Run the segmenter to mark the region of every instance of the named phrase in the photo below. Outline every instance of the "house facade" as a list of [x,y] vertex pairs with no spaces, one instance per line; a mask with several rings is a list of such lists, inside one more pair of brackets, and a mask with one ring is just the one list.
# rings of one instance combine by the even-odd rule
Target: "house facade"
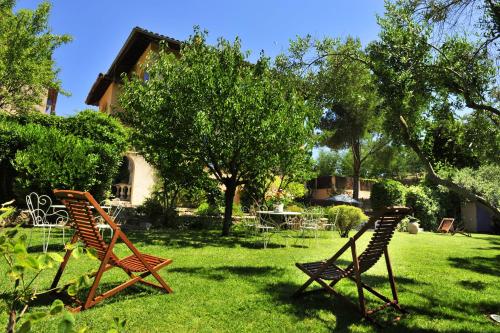
[[[86,104],[98,107],[100,112],[104,112],[108,114],[113,114],[120,111],[119,98],[122,83],[121,74],[134,75],[147,79],[147,74],[142,71],[141,67],[152,52],[157,52],[162,41],[169,52],[179,53],[181,45],[180,41],[166,36],[154,33],[136,26],[130,34],[106,73],[99,73],[86,98]],[[152,193],[155,182],[155,169],[147,163],[141,155],[133,151],[127,151],[122,164],[122,171],[113,186],[113,193],[117,197],[133,206],[140,205]]]

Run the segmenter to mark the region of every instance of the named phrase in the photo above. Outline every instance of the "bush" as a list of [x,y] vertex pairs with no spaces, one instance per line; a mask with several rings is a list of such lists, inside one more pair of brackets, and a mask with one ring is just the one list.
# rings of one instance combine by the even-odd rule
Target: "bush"
[[0,113],[0,160],[13,166],[17,172],[15,183],[17,198],[19,202],[23,202],[24,194],[32,191],[36,191],[51,195],[53,188],[75,189],[91,191],[98,200],[102,199],[105,193],[110,190],[113,178],[118,171],[122,158],[122,154],[126,147],[127,137],[124,127],[116,120],[109,116],[98,112],[87,110],[69,118],[32,113],[13,116]]
[[364,214],[360,208],[352,206],[344,205],[338,205],[340,206],[335,206],[328,209],[327,212],[329,223],[334,224],[339,232],[340,236],[344,238],[348,237],[349,232],[354,228],[358,226],[363,222],[368,220],[368,217]]
[[144,215],[151,220],[151,222],[155,224],[159,223],[162,218],[163,218],[164,210],[163,206],[160,200],[158,200],[155,196],[151,196],[146,199],[143,204],[136,208],[136,213]]
[[370,199],[372,208],[375,211],[379,210],[385,207],[390,206],[405,205],[405,189],[404,185],[397,181],[391,180],[384,180],[374,184],[372,188],[371,195]]
[[203,216],[219,216],[221,213],[221,208],[217,206],[211,205],[206,202],[204,202],[200,204],[196,210],[196,215]]
[[433,197],[430,189],[424,186],[420,185],[418,186],[410,186],[407,188],[405,197],[406,205],[411,208],[413,213],[414,217],[420,220],[420,226],[426,230],[435,230],[437,227],[439,209],[439,204],[436,198]]
[[286,211],[295,212],[303,212],[304,210],[305,209],[300,206],[295,204],[291,205],[290,205],[286,207]]
[[237,216],[241,217],[245,215],[244,214],[241,204],[233,204],[233,208],[232,213],[233,216]]
[[12,164],[17,172],[17,176],[15,180],[14,189],[16,196],[21,198],[32,191],[51,194],[53,189],[76,189],[84,191],[92,191],[99,183],[95,170],[99,168],[99,157],[93,153],[93,142],[88,139],[81,139],[71,135],[63,135],[58,129],[50,128],[39,132],[36,140],[26,149],[17,152]]

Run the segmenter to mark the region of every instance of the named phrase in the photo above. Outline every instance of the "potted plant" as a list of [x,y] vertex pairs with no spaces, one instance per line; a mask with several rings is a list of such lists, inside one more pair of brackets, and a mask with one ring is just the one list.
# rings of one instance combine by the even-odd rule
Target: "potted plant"
[[418,223],[421,221],[416,218],[411,216],[410,215],[408,224],[407,229],[410,234],[417,234],[419,231],[420,224]]

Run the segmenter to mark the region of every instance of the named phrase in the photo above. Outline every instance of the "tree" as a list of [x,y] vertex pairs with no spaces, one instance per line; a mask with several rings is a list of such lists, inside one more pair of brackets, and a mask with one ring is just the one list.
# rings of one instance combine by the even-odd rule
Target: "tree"
[[[361,167],[364,161],[387,144],[388,140],[380,135],[378,107],[380,101],[372,73],[364,63],[357,61],[352,61],[344,56],[347,54],[360,59],[364,57],[359,40],[348,38],[344,43],[328,38],[314,43],[316,57],[314,61],[307,63],[303,62],[304,56],[310,52],[310,37],[300,38],[291,45],[290,51],[291,63],[303,63],[303,67],[309,72],[305,79],[311,81],[309,92],[324,111],[319,127],[322,131],[322,144],[332,149],[350,149],[352,154],[353,198],[359,199]],[[369,141],[372,143],[369,147],[365,144]]]
[[206,32],[195,31],[194,35],[183,45],[179,58],[162,50],[145,68],[150,75],[148,82],[140,82],[139,78],[125,79],[124,92],[121,105],[125,110],[125,117],[135,117],[134,125],[137,131],[148,132],[152,135],[168,135],[171,143],[158,142],[158,145],[180,146],[185,159],[201,166],[224,186],[225,200],[223,235],[228,235],[231,227],[233,200],[237,186],[244,185],[257,176],[270,174],[289,156],[300,154],[310,154],[310,138],[318,117],[316,109],[306,103],[293,84],[289,84],[288,77],[273,69],[269,59],[261,54],[255,65],[247,61],[248,52],[242,52],[239,38],[233,44],[221,38],[215,47],[206,44]]
[[427,154],[422,149],[421,139],[427,124],[437,119],[429,116],[429,111],[444,101],[454,107],[441,109],[441,113],[462,109],[466,106],[472,109],[474,113],[487,114],[491,122],[498,123],[498,109],[494,96],[497,69],[489,52],[480,46],[485,43],[478,41],[472,41],[457,35],[446,36],[439,47],[430,42],[433,26],[415,19],[415,2],[400,1],[395,4],[386,3],[386,15],[378,20],[382,28],[380,39],[369,46],[371,67],[378,79],[379,91],[384,98],[383,105],[387,112],[387,127],[392,136],[413,149],[426,169],[428,178],[435,184],[442,185],[471,200],[480,202],[490,208],[500,217],[500,210],[480,194],[439,176]]
[[15,0],[0,0],[0,109],[18,112],[26,112],[32,110],[34,106],[39,104],[43,93],[49,88],[60,90],[61,85],[57,78],[58,71],[52,57],[54,50],[61,45],[69,42],[71,38],[67,35],[58,35],[52,34],[48,25],[48,17],[51,5],[47,2],[43,2],[34,10],[22,9],[15,13],[13,9],[15,5]]

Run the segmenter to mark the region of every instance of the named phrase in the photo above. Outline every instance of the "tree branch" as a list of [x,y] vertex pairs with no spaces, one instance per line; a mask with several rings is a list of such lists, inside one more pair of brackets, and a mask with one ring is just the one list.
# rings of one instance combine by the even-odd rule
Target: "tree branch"
[[474,193],[466,188],[454,183],[450,180],[441,178],[435,171],[427,157],[420,148],[417,142],[411,138],[409,128],[404,118],[400,115],[399,120],[402,130],[403,138],[408,146],[413,149],[423,164],[427,172],[427,175],[430,181],[437,185],[441,185],[447,188],[451,191],[460,195],[474,202],[478,202],[491,209],[496,216],[500,218],[500,209],[496,207],[492,204],[482,197]]

